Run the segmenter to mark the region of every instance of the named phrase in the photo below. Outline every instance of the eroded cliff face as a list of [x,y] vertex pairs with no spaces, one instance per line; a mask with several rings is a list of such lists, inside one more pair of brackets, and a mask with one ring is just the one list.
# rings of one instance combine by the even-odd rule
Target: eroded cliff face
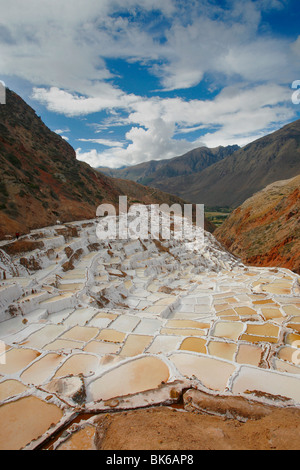
[[270,266],[285,267],[300,274],[300,175],[294,178],[273,183],[249,199],[232,213],[229,218],[213,233],[217,239],[230,251],[241,258],[244,263],[257,266]]

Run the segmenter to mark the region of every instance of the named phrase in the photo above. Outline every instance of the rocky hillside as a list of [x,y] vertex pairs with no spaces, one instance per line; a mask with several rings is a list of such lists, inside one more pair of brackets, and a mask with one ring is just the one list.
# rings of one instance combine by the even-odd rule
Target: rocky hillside
[[[255,141],[238,150],[231,155],[210,166],[199,173],[182,177],[172,178],[167,187],[167,191],[177,195],[193,203],[202,203],[208,206],[222,206],[237,207],[254,194],[275,181],[292,178],[300,173],[300,119],[285,126],[279,130]],[[162,188],[162,184],[157,184],[157,188]]]
[[229,218],[213,233],[221,243],[233,253],[241,258],[243,262],[252,265],[286,267],[300,274],[300,174],[296,177],[288,180],[283,180],[273,183],[247,200],[231,214]]
[[[0,106],[0,240],[17,232],[25,233],[32,229],[55,224],[57,220],[64,222],[83,219],[94,218],[98,205],[105,202],[117,204],[119,195],[127,195],[129,204],[133,202],[168,204],[185,202],[178,198],[154,189],[145,187],[133,182],[119,180],[103,175],[84,163],[77,160],[74,149],[62,138],[48,129],[32,108],[27,105],[17,94],[7,89],[6,104]],[[207,225],[207,229],[214,229],[211,225]]]
[[180,176],[184,176],[200,172],[209,166],[221,160],[240,148],[236,145],[233,146],[212,148],[200,147],[192,150],[181,156],[165,160],[154,160],[129,167],[119,169],[99,168],[101,171],[110,176],[132,180],[146,185],[150,185],[156,187],[164,187],[168,191],[168,185],[172,182],[172,178]]

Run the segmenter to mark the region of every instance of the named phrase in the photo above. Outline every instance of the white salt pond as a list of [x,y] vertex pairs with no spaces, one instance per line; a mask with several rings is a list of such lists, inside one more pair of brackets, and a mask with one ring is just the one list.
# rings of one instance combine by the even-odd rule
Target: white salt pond
[[[20,253],[12,257],[3,254],[0,272],[0,449],[36,449],[80,413],[102,412],[158,404],[175,403],[183,389],[190,387],[212,394],[234,395],[276,406],[300,406],[300,297],[299,276],[287,269],[247,267],[220,247],[212,235],[206,232],[189,243],[179,240],[98,240],[96,236],[96,220],[72,222],[78,233],[75,239],[62,237],[55,231],[68,226],[52,227],[42,229],[44,248],[37,253]],[[30,271],[20,264],[20,258],[36,256],[40,269]],[[80,252],[71,266],[68,261],[74,247]],[[59,258],[49,256],[49,247],[55,248]]]

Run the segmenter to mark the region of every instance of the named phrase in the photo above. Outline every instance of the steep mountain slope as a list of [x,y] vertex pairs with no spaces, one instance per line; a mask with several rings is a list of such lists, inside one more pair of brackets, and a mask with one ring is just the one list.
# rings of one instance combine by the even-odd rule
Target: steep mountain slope
[[0,106],[0,238],[20,232],[20,234],[32,229],[55,224],[57,220],[64,222],[83,219],[94,218],[99,204],[106,202],[117,204],[119,195],[128,195],[128,204],[138,201],[144,203],[185,203],[178,198],[137,184],[130,181],[123,181],[108,177],[96,171],[86,164],[77,160],[74,149],[62,138],[48,129],[32,108],[27,105],[17,94],[7,89],[6,104]]
[[119,169],[99,168],[101,171],[110,176],[128,179],[138,182],[142,184],[156,186],[157,182],[161,182],[166,185],[168,184],[168,179],[179,176],[187,175],[199,172],[211,165],[230,155],[239,148],[236,144],[235,146],[221,147],[211,149],[206,147],[200,147],[192,150],[181,156],[165,160],[154,160],[129,167]]
[[167,186],[160,183],[156,184],[158,188],[166,190],[194,203],[202,203],[209,206],[223,206],[236,207],[241,204],[249,197],[269,184],[278,180],[291,178],[300,173],[300,119],[285,126],[281,129],[257,140],[238,150],[231,155],[205,169],[200,173],[183,177],[173,178]]
[[300,274],[300,175],[294,178],[273,183],[247,200],[229,216],[227,220],[213,233],[221,243],[234,254],[242,258],[243,262],[253,265],[262,266],[283,266]]

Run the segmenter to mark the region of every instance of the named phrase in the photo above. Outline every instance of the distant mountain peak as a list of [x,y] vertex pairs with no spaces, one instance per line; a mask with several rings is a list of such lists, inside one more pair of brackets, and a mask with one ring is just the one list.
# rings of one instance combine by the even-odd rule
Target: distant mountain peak
[[193,149],[182,155],[167,159],[160,160],[158,159],[140,163],[136,165],[128,166],[122,169],[100,168],[96,169],[108,175],[131,180],[147,185],[156,187],[157,183],[162,181],[165,183],[165,179],[196,173],[217,162],[239,149],[238,145],[234,145],[225,147],[221,146],[214,148],[210,148],[203,146]]

